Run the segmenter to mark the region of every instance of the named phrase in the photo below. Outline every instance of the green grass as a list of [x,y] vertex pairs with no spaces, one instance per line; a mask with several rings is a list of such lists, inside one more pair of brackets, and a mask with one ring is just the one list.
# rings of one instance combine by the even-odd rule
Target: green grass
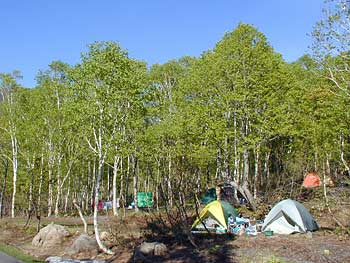
[[273,256],[266,262],[269,263],[289,263],[285,261],[274,256]]
[[40,261],[24,253],[18,249],[14,247],[10,246],[0,243],[0,251],[3,252],[8,255],[16,258],[24,262],[29,263],[35,263],[42,262],[44,261]]

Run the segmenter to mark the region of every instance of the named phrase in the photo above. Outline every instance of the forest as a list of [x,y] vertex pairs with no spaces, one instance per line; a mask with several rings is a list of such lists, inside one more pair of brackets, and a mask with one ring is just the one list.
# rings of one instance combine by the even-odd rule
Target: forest
[[350,121],[349,101],[350,97],[349,8],[347,1],[330,1],[327,16],[315,26],[312,34],[313,44],[309,52],[294,62],[287,62],[274,49],[265,35],[252,25],[241,23],[221,38],[212,49],[204,51],[199,57],[184,57],[149,66],[145,62],[129,57],[127,50],[115,42],[96,42],[89,45],[78,64],[70,65],[61,61],[54,61],[45,69],[38,71],[36,88],[27,88],[20,85],[21,72],[0,73],[0,217],[23,216],[35,207],[44,217],[68,215],[77,212],[72,201],[76,200],[86,215],[93,212],[93,203],[99,200],[113,201],[113,215],[118,216],[118,201],[123,208],[136,200],[136,192],[153,192],[155,209],[174,206],[178,203],[193,205],[206,190],[221,183],[231,183],[242,188],[247,197],[253,201],[278,193],[289,198],[296,195],[306,172],[315,171],[324,177],[332,177],[335,181],[349,173]]

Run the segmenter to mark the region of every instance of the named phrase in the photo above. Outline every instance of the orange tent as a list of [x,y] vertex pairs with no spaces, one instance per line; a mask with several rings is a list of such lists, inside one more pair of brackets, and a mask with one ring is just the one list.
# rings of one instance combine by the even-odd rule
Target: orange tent
[[321,186],[321,182],[320,178],[317,173],[313,172],[309,172],[305,177],[303,183],[303,187],[308,188],[318,187]]

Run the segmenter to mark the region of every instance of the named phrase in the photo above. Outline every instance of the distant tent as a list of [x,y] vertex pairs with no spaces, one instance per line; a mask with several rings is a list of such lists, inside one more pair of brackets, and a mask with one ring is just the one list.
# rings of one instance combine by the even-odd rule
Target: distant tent
[[309,172],[305,177],[303,183],[303,187],[308,188],[312,188],[321,186],[321,182],[320,178],[318,174],[314,172]]
[[204,207],[200,213],[198,218],[195,221],[192,226],[192,230],[204,231],[206,227],[209,230],[214,230],[216,225],[223,229],[227,230],[227,221],[229,214],[233,214],[234,218],[237,216],[237,213],[233,206],[227,202],[220,200],[216,200],[211,202]]
[[[216,188],[212,188],[208,189],[202,197],[201,201],[202,202],[200,203],[205,205],[215,200],[221,200],[234,204],[239,204],[239,200],[236,200],[234,195],[235,189],[232,185],[225,183],[221,183],[223,184],[218,184]],[[237,192],[237,198],[239,199],[244,198],[242,194],[238,191]]]
[[204,195],[201,200],[201,204],[207,205],[209,203],[213,201],[217,200],[216,190],[215,188],[211,188],[209,189],[208,189]]
[[274,206],[268,214],[264,222],[262,229],[263,231],[270,230],[278,234],[289,234],[297,232],[302,233],[309,231],[314,231],[318,229],[318,225],[312,216],[306,208],[300,203],[291,199],[287,199],[280,202]]
[[[318,187],[322,185],[322,181],[317,173],[313,172],[309,172],[305,177],[303,183],[303,187],[307,188],[311,188]],[[334,183],[331,177],[327,176],[324,181],[326,186],[334,186]]]
[[137,192],[137,207],[140,208],[149,208],[153,207],[153,197],[152,192]]

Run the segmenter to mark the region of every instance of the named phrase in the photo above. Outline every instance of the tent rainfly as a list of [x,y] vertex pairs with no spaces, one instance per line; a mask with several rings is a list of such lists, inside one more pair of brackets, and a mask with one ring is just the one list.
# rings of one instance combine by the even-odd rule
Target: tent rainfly
[[318,225],[312,216],[306,208],[300,203],[291,199],[287,199],[280,202],[274,206],[268,214],[263,224],[262,231],[270,230],[277,234],[289,234],[297,232],[302,233],[309,231],[314,231],[318,229]]
[[309,172],[305,177],[303,183],[303,187],[308,188],[312,188],[321,186],[321,182],[320,178],[318,174],[314,172]]
[[195,221],[192,226],[192,230],[205,230],[205,228],[206,226],[206,228],[211,230],[215,228],[215,225],[217,225],[226,230],[227,230],[227,221],[229,214],[232,214],[236,219],[237,214],[236,210],[227,202],[220,200],[216,200],[211,202],[204,207],[200,213],[198,218]]

